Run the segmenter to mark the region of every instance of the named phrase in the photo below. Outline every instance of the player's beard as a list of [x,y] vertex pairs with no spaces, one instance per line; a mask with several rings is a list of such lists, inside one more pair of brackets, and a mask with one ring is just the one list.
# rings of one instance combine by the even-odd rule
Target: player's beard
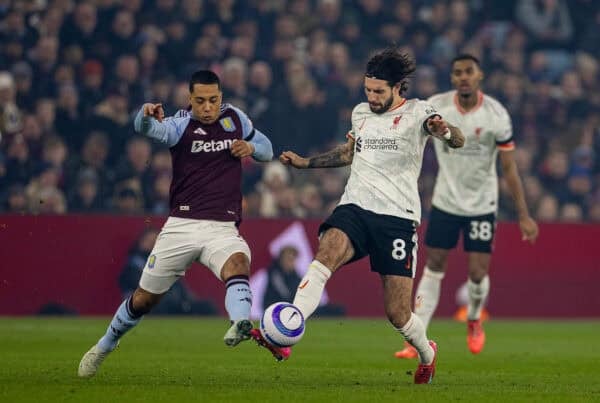
[[382,114],[388,111],[390,108],[393,102],[393,94],[390,95],[390,96],[384,103],[381,107],[374,108],[370,103],[369,106],[372,112],[378,114]]

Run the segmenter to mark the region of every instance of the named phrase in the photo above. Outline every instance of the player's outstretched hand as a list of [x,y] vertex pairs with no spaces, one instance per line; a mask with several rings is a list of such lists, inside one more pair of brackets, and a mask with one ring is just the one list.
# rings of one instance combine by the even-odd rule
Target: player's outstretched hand
[[153,104],[151,103],[148,103],[144,104],[143,109],[144,116],[151,116],[153,117],[161,123],[165,115],[162,103]]
[[533,244],[537,238],[539,233],[539,229],[537,223],[530,217],[528,216],[519,220],[519,224],[522,235],[522,240],[527,241]]
[[254,153],[255,149],[253,145],[247,141],[236,139],[233,143],[230,150],[231,151],[231,155],[238,158],[242,158],[250,156]]
[[439,116],[435,116],[428,119],[426,123],[427,127],[432,135],[436,137],[443,137],[443,136],[448,128],[447,123]]
[[296,168],[302,169],[308,167],[309,160],[306,158],[304,158],[291,151],[284,151],[279,158],[280,162],[285,165],[290,165]]

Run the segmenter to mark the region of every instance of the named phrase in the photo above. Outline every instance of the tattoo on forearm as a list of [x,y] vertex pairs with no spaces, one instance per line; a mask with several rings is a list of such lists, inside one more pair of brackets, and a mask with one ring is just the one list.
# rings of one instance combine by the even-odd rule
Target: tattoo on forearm
[[332,150],[323,154],[313,157],[309,158],[308,168],[339,167],[349,165],[352,161],[354,151],[346,144],[338,146]]

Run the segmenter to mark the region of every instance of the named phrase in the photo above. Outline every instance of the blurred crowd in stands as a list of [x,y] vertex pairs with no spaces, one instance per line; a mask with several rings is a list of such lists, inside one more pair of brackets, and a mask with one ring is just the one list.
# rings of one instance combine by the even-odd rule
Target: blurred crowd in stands
[[[425,98],[449,88],[449,60],[462,51],[479,56],[485,73],[484,91],[500,100],[511,113],[517,146],[516,155],[532,214],[541,221],[600,222],[600,1],[592,0],[236,0],[0,0],[0,210],[4,213],[75,213],[168,214],[168,190],[171,178],[169,149],[133,133],[132,118],[144,101],[163,102],[168,115],[188,106],[188,78],[195,69],[211,68],[221,76],[225,100],[247,111],[256,126],[270,137],[277,155],[286,148],[306,155],[330,149],[336,143],[344,142],[352,107],[363,100],[363,70],[371,51],[395,42],[416,59],[417,67],[407,96]],[[244,160],[244,212],[246,217],[323,217],[333,208],[342,192],[349,169],[291,171],[276,162],[260,164]],[[428,211],[436,169],[435,155],[429,147],[424,160],[421,183],[424,212]],[[513,204],[501,182],[500,219],[514,219]]]

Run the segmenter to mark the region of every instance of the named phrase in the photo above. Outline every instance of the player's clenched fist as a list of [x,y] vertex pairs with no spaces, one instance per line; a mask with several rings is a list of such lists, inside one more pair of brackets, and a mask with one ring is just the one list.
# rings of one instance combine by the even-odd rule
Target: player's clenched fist
[[231,155],[235,157],[240,158],[250,156],[254,153],[255,149],[253,145],[247,141],[235,139],[231,147]]
[[428,119],[426,123],[428,129],[431,134],[437,137],[443,136],[448,128],[447,124],[441,117],[437,115]]
[[143,110],[144,116],[151,116],[153,117],[161,123],[165,115],[164,110],[161,103],[154,104],[150,103],[146,103],[145,105],[144,103]]
[[308,159],[301,157],[295,153],[291,151],[286,151],[281,154],[279,158],[280,162],[286,165],[290,165],[296,168],[308,168]]

